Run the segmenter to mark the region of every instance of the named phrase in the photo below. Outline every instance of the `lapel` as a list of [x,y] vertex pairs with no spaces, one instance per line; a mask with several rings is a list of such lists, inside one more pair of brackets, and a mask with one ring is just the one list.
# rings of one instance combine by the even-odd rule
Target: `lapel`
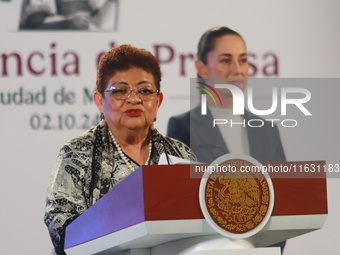
[[[207,115],[202,116],[200,111],[200,107],[196,107],[193,111],[190,112],[190,121],[191,135],[192,133],[190,144],[195,145],[194,147],[196,148],[194,152],[198,154],[197,156],[200,158],[200,155],[204,154],[204,158],[206,162],[210,162],[220,156],[229,153],[229,151],[226,145],[220,132],[218,127],[213,127],[212,122],[213,124],[213,117],[211,113],[208,108]],[[198,148],[202,144],[212,144],[217,146],[213,149],[202,148]]]
[[[246,124],[247,135],[248,133],[248,139],[250,151],[250,156],[254,157],[255,158],[261,158],[261,157],[264,153],[264,147],[260,145],[268,142],[264,136],[265,132],[263,127],[255,128],[257,127],[250,127]],[[249,111],[245,110],[245,114],[244,117],[246,121],[246,123],[251,119],[259,119],[259,117],[252,115]]]
[[[190,112],[190,126],[191,132],[190,143],[194,152],[198,156],[199,161],[204,162],[211,162],[218,157],[224,154],[230,153],[218,128],[212,126],[213,121],[213,117],[211,113],[208,108],[207,115],[202,116],[200,111],[200,107],[196,107],[193,111]],[[249,147],[251,156],[259,160],[263,160],[263,155],[266,155],[266,146],[263,145],[272,142],[268,141],[268,137],[266,137],[266,128],[264,127],[258,128],[250,127],[246,124],[246,129],[248,137]],[[250,119],[258,119],[260,118],[246,110],[245,111],[244,117],[247,124]],[[199,148],[199,144],[215,144],[217,148],[213,149]]]

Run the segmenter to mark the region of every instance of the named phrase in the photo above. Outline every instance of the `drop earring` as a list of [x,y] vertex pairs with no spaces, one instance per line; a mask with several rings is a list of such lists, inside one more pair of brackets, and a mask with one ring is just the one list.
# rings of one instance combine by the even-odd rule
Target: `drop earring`
[[157,119],[156,117],[155,117],[152,124],[151,123],[150,129],[153,130],[155,129],[155,123]]
[[100,126],[104,126],[106,124],[105,119],[105,117],[103,113],[100,113],[100,120],[99,124]]

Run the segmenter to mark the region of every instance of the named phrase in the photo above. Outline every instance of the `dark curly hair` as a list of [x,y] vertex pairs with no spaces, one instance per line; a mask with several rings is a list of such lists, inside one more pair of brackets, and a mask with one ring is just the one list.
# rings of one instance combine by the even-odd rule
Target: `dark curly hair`
[[156,87],[160,92],[161,73],[160,69],[159,62],[152,54],[144,49],[140,49],[130,45],[124,44],[113,48],[105,54],[98,65],[97,78],[96,82],[97,90],[100,93],[104,96],[104,91],[106,88],[110,79],[114,76],[117,71],[123,71],[127,70],[132,67],[140,68],[153,75],[155,82]]

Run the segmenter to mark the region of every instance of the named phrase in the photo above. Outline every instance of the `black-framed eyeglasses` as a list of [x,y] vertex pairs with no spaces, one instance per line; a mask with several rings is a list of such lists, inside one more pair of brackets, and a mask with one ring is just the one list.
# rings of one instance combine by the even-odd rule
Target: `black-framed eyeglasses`
[[135,90],[137,95],[141,100],[145,101],[149,101],[154,100],[157,96],[159,92],[156,88],[150,85],[141,85],[134,89],[133,89],[128,85],[124,83],[120,84],[121,83],[117,83],[112,85],[111,86],[111,87],[103,92],[108,92],[114,98],[118,100],[124,100],[129,98],[133,90]]

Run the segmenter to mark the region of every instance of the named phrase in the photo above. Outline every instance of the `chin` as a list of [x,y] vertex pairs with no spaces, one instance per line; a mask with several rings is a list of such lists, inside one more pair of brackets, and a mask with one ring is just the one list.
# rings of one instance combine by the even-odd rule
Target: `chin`
[[148,125],[143,121],[143,122],[136,121],[132,122],[132,120],[130,123],[130,121],[126,123],[122,123],[123,126],[129,129],[134,130],[143,129],[147,129]]

